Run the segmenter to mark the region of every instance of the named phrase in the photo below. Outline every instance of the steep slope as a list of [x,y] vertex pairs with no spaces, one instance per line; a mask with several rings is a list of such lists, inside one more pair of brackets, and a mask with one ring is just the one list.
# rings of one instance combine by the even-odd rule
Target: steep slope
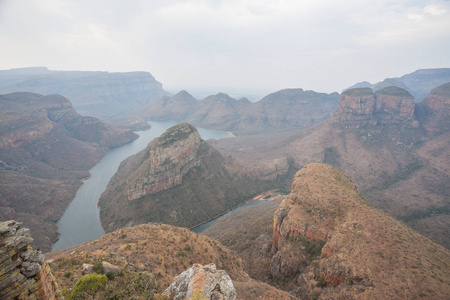
[[242,260],[244,271],[249,274],[251,278],[265,282],[274,286],[277,286],[277,281],[273,279],[269,267],[272,259],[273,227],[273,217],[275,212],[286,195],[273,200],[269,204],[258,206],[249,207],[227,215],[219,219],[209,228],[205,230],[202,234],[221,242],[225,247],[236,252]]
[[348,89],[368,87],[376,91],[391,86],[395,86],[406,90],[414,96],[415,102],[420,102],[429,94],[432,89],[450,81],[450,68],[443,68],[439,69],[421,69],[411,73],[402,76],[398,78],[386,78],[384,81],[373,84],[366,82],[360,82],[348,88]]
[[4,70],[0,71],[0,94],[15,92],[32,92],[46,95],[53,94],[59,94],[70,99],[77,111],[84,115],[90,115],[105,119],[133,110],[142,106],[150,101],[155,100],[168,93],[163,90],[162,86],[150,73],[144,72],[113,73],[105,72],[61,71],[51,71],[46,68],[25,68],[21,69]]
[[196,264],[208,265],[212,263],[219,269],[225,270],[231,278],[237,294],[237,299],[252,299],[260,296],[264,299],[295,299],[287,293],[276,289],[266,284],[251,279],[242,269],[242,262],[235,254],[216,241],[190,231],[186,229],[164,225],[145,224],[133,227],[124,228],[106,235],[97,240],[93,241],[71,248],[52,252],[46,254],[47,261],[58,282],[59,287],[63,290],[71,288],[76,280],[83,276],[83,264],[94,264],[104,261],[120,268],[121,274],[107,284],[106,288],[100,292],[100,297],[117,297],[113,299],[136,299],[132,297],[144,296],[142,291],[147,287],[145,299],[154,299],[153,295],[164,291],[179,273]]
[[[226,246],[236,250],[243,261],[246,272],[253,277],[294,293],[302,299],[445,299],[449,297],[450,289],[448,283],[450,258],[448,250],[432,242],[409,227],[367,204],[358,193],[355,185],[342,171],[327,164],[310,164],[301,169],[294,177],[291,194],[281,203],[276,211],[272,206],[265,210],[241,212],[224,217],[204,233],[216,238]],[[248,236],[249,240],[239,237],[241,233]],[[273,212],[270,217],[267,212]]]
[[[341,298],[354,299],[411,299],[418,296],[429,299],[444,299],[450,296],[449,275],[450,255],[448,250],[433,243],[429,240],[398,221],[371,207],[360,197],[354,184],[343,172],[329,165],[321,164],[312,164],[305,167],[295,175],[291,193],[282,203],[274,215],[273,246],[274,253],[271,268],[273,276],[285,276],[296,281],[298,294],[320,295],[319,299]],[[320,253],[317,259],[313,258],[321,247]]]
[[[340,107],[332,118],[310,129],[288,133],[240,137],[229,140],[215,141],[211,144],[220,151],[248,160],[278,159],[287,155],[292,158],[297,165],[304,165],[315,162],[323,162],[332,164],[344,170],[356,184],[367,201],[376,207],[415,226],[417,220],[428,219],[423,228],[414,227],[425,234],[430,234],[430,229],[434,227],[434,235],[428,235],[450,248],[450,236],[443,225],[448,218],[450,188],[448,179],[450,167],[448,157],[449,145],[448,132],[437,135],[429,133],[422,123],[417,124],[415,113],[411,118],[408,113],[402,117],[400,113],[402,105],[396,106],[398,110],[390,111],[376,112],[376,100],[380,94],[389,92],[389,90],[378,91],[375,95],[369,90],[354,89],[341,95]],[[389,99],[397,105],[405,102],[405,97],[391,92]],[[365,104],[371,102],[368,111]],[[370,101],[363,101],[367,97]]]
[[213,218],[244,202],[259,192],[284,184],[289,176],[290,166],[286,159],[280,159],[270,165],[246,163],[222,154],[201,139],[196,129],[191,125],[184,123],[168,129],[163,135],[149,143],[146,149],[122,162],[118,171],[111,180],[99,201],[101,222],[107,232],[127,225],[151,222],[163,222],[167,224],[190,227],[200,224]]
[[329,117],[337,107],[338,93],[331,94],[317,93],[313,91],[305,91],[301,89],[286,89],[268,95],[256,103],[252,103],[244,98],[237,100],[222,93],[210,96],[202,100],[198,101],[185,91],[183,91],[172,97],[164,97],[147,105],[137,115],[153,120],[165,121],[169,120],[184,121],[200,126],[217,130],[231,131],[238,134],[247,134],[277,131],[286,131],[296,129],[306,128],[318,123]]
[[44,249],[48,249],[57,236],[55,220],[59,219],[81,184],[81,179],[89,176],[88,170],[99,161],[109,148],[123,144],[138,137],[134,133],[128,130],[120,130],[104,124],[97,119],[90,117],[83,117],[76,113],[68,100],[58,95],[45,96],[31,93],[14,93],[0,96],[0,220],[17,219],[30,228],[35,239],[35,244]]

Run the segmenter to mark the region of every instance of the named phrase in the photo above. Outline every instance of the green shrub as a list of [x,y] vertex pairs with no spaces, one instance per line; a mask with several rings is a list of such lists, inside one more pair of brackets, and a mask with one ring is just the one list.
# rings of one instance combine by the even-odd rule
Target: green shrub
[[106,273],[106,278],[107,276],[108,280],[114,280],[115,278],[115,276],[113,272],[111,271],[110,271]]

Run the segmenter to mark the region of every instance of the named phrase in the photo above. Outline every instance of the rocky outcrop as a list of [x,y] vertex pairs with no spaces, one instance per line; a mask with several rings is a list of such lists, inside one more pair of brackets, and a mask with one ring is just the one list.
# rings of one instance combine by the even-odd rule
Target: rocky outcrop
[[428,97],[424,99],[420,105],[421,114],[421,118],[422,124],[427,131],[431,133],[442,133],[450,131],[450,82],[438,87],[432,90]]
[[280,160],[273,164],[252,164],[221,153],[201,139],[196,129],[191,124],[183,123],[170,128],[158,138],[154,139],[145,149],[121,163],[118,171],[112,179],[99,201],[101,219],[105,229],[109,231],[130,224],[153,222],[164,222],[174,225],[192,227],[209,220],[241,204],[264,190],[283,185],[285,180],[289,175],[290,168],[287,160]]
[[69,100],[59,95],[44,96],[32,93],[13,93],[0,96],[0,181],[2,185],[0,192],[0,220],[8,220],[14,218],[22,222],[32,231],[35,241],[33,245],[44,250],[49,249],[57,236],[55,221],[61,217],[66,207],[74,197],[82,179],[89,176],[89,169],[97,163],[109,148],[124,144],[138,137],[129,130],[117,129],[95,118],[81,116],[74,109]]
[[329,117],[337,107],[338,93],[327,94],[299,89],[285,89],[268,95],[255,103],[251,103],[246,98],[237,100],[223,93],[209,96],[202,100],[197,100],[184,90],[172,97],[164,97],[147,105],[139,114],[149,119],[162,121],[173,120],[187,122],[199,126],[217,130],[230,131],[240,134],[244,134],[279,131],[284,131],[309,127]]
[[181,184],[183,176],[193,168],[200,165],[199,156],[209,156],[214,150],[201,139],[200,135],[194,127],[186,123],[169,130],[159,138],[153,141],[149,145],[148,160],[142,165],[131,175],[127,181],[126,193],[128,201],[134,200],[144,196],[168,189],[174,186]]
[[168,93],[163,90],[162,86],[150,73],[144,72],[111,73],[105,72],[61,71],[52,71],[45,68],[25,68],[20,69],[0,71],[0,94],[15,92],[32,92],[46,95],[55,94],[59,94],[70,99],[75,107],[80,113],[105,119],[125,113],[134,109],[139,108],[150,101],[155,100]]
[[[274,216],[272,273],[275,278],[281,278],[295,285],[295,293],[301,297],[318,297],[325,299],[398,299],[413,298],[419,295],[427,295],[429,299],[440,298],[450,291],[448,287],[432,290],[430,286],[440,286],[437,276],[429,277],[422,274],[436,272],[438,265],[448,265],[450,256],[447,249],[435,244],[403,224],[366,204],[358,194],[355,184],[341,171],[329,165],[321,164],[310,164],[299,171],[294,177],[291,194],[283,201]],[[441,270],[439,278],[448,278],[449,272]],[[417,261],[433,261],[432,265],[416,263]],[[416,252],[405,255],[413,247]]]
[[0,299],[35,299],[50,300],[59,299],[56,283],[48,266],[43,263],[44,257],[41,251],[32,249],[29,245],[33,240],[27,228],[22,227],[21,223],[14,221],[0,222]]
[[415,108],[414,99],[406,90],[396,87],[390,86],[373,93],[371,88],[356,88],[347,90],[341,94],[339,101],[339,107],[335,114],[338,118],[338,122],[342,127],[349,128],[358,128],[362,126],[374,126],[378,124],[401,124],[410,127],[417,127],[418,125],[414,118],[414,112]]
[[170,297],[170,299],[178,300],[187,299],[197,294],[197,297],[202,296],[206,297],[206,299],[221,300],[236,300],[236,291],[233,285],[233,283],[229,275],[223,270],[217,270],[215,265],[213,264],[203,266],[199,264],[194,264],[191,268],[183,272],[176,277],[171,285],[165,290],[164,295]]

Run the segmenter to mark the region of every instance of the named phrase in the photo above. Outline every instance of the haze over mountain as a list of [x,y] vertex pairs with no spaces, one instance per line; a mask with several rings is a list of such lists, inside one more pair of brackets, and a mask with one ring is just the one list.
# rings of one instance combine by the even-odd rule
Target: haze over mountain
[[0,70],[0,94],[15,92],[32,92],[45,95],[54,94],[59,94],[71,100],[74,107],[78,112],[84,115],[96,116],[102,119],[108,119],[140,107],[149,102],[169,93],[163,90],[162,85],[149,72],[138,72],[114,73],[95,71],[57,71],[49,70],[44,67],[37,67],[35,68],[26,68],[6,70]]
[[387,78],[380,82],[373,84],[366,81],[358,83],[346,89],[362,87],[368,87],[376,91],[389,86],[395,86],[407,90],[410,94],[414,96],[415,102],[421,102],[430,93],[432,89],[450,81],[450,68],[442,68],[438,69],[420,69],[397,78]]
[[[448,128],[448,85],[443,85],[433,90],[429,97],[434,100],[421,103],[418,107],[427,106],[425,110],[416,109],[411,97],[406,90],[394,88],[385,88],[373,94],[370,89],[351,89],[340,95],[339,108],[333,117],[312,128],[297,132],[238,137],[228,140],[213,141],[212,145],[219,150],[244,159],[257,161],[289,157],[299,166],[314,162],[325,162],[337,166],[347,173],[357,185],[363,197],[371,204],[398,218],[407,222],[416,229],[450,248],[450,237],[447,229],[450,222],[448,216],[450,188],[448,179],[449,169],[449,132],[444,128]],[[419,111],[427,111],[426,117]],[[430,126],[434,120],[440,123]],[[443,128],[435,131],[431,128]]]
[[39,248],[49,249],[57,237],[57,230],[54,221],[58,220],[74,197],[77,189],[82,184],[81,179],[89,176],[89,169],[94,166],[111,147],[117,147],[138,137],[129,130],[117,129],[92,117],[84,117],[78,114],[67,99],[59,95],[44,96],[33,93],[13,93],[0,96],[0,220],[16,219],[24,223],[31,231]]
[[237,134],[252,134],[265,132],[282,131],[307,128],[324,120],[330,116],[338,106],[338,93],[327,94],[310,91],[305,91],[301,89],[284,89],[266,96],[253,104],[245,98],[237,100],[223,93],[209,96],[202,100],[196,100],[187,91],[182,91],[171,97],[166,96],[150,103],[138,111],[137,116],[160,121],[172,120],[182,122],[188,122],[198,126],[225,131],[231,131]]

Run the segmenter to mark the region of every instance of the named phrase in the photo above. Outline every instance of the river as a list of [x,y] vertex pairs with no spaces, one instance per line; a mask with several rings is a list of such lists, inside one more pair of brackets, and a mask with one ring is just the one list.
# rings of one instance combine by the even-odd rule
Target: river
[[[53,244],[52,251],[72,247],[90,240],[96,239],[105,234],[100,222],[99,215],[98,201],[110,180],[117,171],[120,164],[123,160],[145,148],[151,140],[159,136],[170,127],[177,124],[174,122],[156,122],[150,121],[151,129],[146,131],[135,131],[139,136],[139,138],[127,144],[111,149],[102,159],[99,163],[90,170],[91,175],[88,179],[84,180],[82,185],[77,192],[75,197],[66,210],[60,220],[56,221],[60,234],[60,238]],[[229,133],[213,131],[201,128],[197,128],[200,134],[204,140],[213,138],[218,139],[230,137]]]

